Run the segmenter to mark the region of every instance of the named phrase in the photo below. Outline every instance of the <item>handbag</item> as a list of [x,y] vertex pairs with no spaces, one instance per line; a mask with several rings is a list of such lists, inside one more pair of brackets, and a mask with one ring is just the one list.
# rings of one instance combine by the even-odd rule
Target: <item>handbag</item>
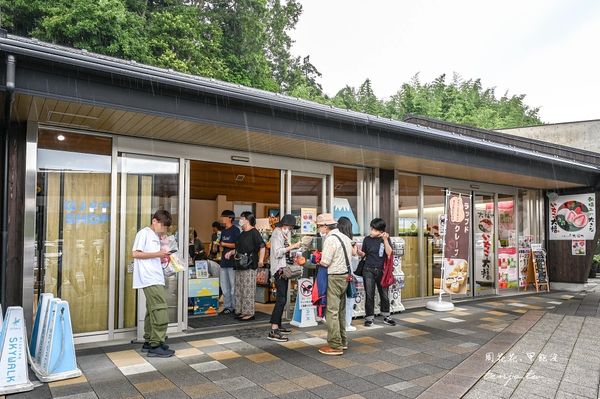
[[393,285],[396,281],[393,273],[394,268],[393,255],[386,257],[383,270],[383,275],[381,280],[381,284],[382,288],[386,289]]
[[354,270],[354,275],[363,277],[363,272],[365,264],[366,264],[366,256],[363,256],[360,260],[355,271]]
[[340,242],[342,250],[344,254],[348,272],[348,276],[347,279],[348,283],[346,293],[347,298],[356,298],[358,295],[358,290],[356,286],[356,280],[351,270],[349,258],[342,239],[338,235],[334,235]]
[[295,279],[301,277],[303,272],[303,267],[299,265],[296,264],[288,265],[281,269],[282,275],[283,278],[288,279]]
[[257,285],[267,285],[269,280],[269,268],[265,267],[261,268],[258,268],[256,276],[256,281]]
[[236,271],[237,270],[248,270],[252,268],[253,266],[253,254],[251,253],[248,254],[244,253],[236,253],[234,257],[234,262]]

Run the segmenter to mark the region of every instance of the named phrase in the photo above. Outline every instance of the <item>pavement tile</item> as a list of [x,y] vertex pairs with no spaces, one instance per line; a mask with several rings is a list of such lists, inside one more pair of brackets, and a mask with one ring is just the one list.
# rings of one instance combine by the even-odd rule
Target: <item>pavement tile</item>
[[262,363],[272,361],[280,359],[279,358],[267,352],[263,352],[256,354],[248,355],[245,357],[256,363]]
[[205,373],[207,372],[219,370],[226,369],[227,367],[218,361],[214,360],[216,361],[212,361],[194,364],[190,365],[190,366],[200,373]]
[[398,365],[391,363],[383,361],[377,361],[379,362],[369,363],[368,365],[369,367],[379,371],[382,372],[386,372],[400,368]]
[[377,344],[382,342],[381,340],[371,337],[367,336],[365,337],[353,338],[352,341],[354,342],[358,342],[364,344]]
[[256,385],[255,383],[242,376],[239,377],[229,378],[217,381],[214,381],[214,383],[221,387],[224,390],[229,392],[234,391],[240,389],[252,387]]
[[315,388],[327,385],[331,383],[331,382],[327,380],[316,375],[310,375],[306,376],[300,377],[290,379],[291,382],[303,388],[308,389]]
[[196,384],[188,386],[180,387],[184,392],[192,398],[203,398],[210,395],[222,392],[225,392],[221,387],[216,384],[211,382],[211,383]]
[[221,360],[232,359],[241,357],[242,356],[235,352],[230,350],[225,350],[227,351],[221,351],[217,352],[209,353],[209,356],[216,360]]
[[235,398],[240,399],[257,399],[272,398],[276,397],[270,392],[266,390],[259,386],[251,386],[253,387],[248,387],[235,390],[230,392]]
[[279,381],[271,383],[264,385],[265,389],[275,395],[280,395],[303,390],[303,388],[295,384],[288,380]]
[[339,369],[348,367],[356,365],[357,363],[345,357],[337,357],[329,360],[325,360],[324,363]]
[[322,386],[310,389],[310,391],[316,394],[320,397],[324,399],[334,399],[350,396],[354,394],[354,393],[347,389],[337,385],[333,384]]

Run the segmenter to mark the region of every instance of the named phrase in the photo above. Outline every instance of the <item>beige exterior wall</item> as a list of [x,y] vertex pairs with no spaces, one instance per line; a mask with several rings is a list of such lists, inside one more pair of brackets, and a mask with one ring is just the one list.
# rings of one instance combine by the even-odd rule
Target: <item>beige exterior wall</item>
[[545,125],[530,127],[497,130],[500,132],[527,138],[539,140],[574,148],[600,153],[600,120],[594,120],[590,121],[565,123]]

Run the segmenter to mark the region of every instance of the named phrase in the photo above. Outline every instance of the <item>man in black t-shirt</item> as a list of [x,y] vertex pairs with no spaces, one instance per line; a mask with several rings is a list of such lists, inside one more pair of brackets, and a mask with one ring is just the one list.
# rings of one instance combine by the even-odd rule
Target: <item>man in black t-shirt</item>
[[393,251],[388,233],[385,232],[386,224],[384,220],[377,218],[371,221],[370,226],[371,230],[370,235],[364,238],[361,250],[357,252],[361,256],[365,257],[365,265],[363,271],[363,279],[366,299],[365,304],[365,312],[366,314],[364,326],[369,327],[373,326],[374,314],[374,309],[375,287],[377,287],[379,293],[381,304],[381,312],[384,317],[384,323],[393,326],[397,324],[390,316],[389,289],[381,287],[381,283],[386,256],[392,256]]

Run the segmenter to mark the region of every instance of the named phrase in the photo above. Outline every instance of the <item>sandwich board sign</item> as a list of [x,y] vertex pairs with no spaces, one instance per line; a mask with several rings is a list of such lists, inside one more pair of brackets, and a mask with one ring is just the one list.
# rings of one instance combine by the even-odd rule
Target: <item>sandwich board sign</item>
[[29,380],[27,363],[28,355],[26,328],[25,329],[23,310],[21,307],[9,307],[2,325],[2,330],[0,333],[0,395],[3,395],[34,390],[34,386]]
[[29,345],[30,354],[32,358],[35,358],[39,350],[40,345],[42,340],[41,339],[42,328],[45,324],[46,318],[47,313],[46,313],[50,300],[54,298],[54,295],[51,293],[43,293],[40,297],[38,304],[37,310],[30,342]]
[[317,326],[315,308],[312,302],[312,296],[313,282],[312,278],[302,278],[298,280],[298,291],[296,303],[294,309],[293,317],[290,324],[297,327],[308,327]]

